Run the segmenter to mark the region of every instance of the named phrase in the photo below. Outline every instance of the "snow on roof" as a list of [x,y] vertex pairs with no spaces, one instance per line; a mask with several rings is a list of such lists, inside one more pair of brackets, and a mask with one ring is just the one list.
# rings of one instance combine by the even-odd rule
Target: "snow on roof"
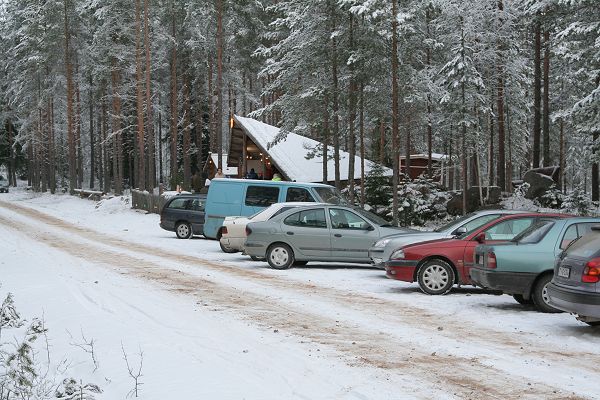
[[[238,174],[238,168],[236,167],[231,167],[227,166],[228,164],[228,155],[223,153],[222,157],[223,173],[227,176],[237,176]],[[218,165],[218,154],[216,153],[209,153],[209,156],[215,166]]]
[[[323,170],[322,152],[312,158],[307,159],[306,155],[319,145],[318,141],[293,133],[288,133],[286,137],[273,146],[269,146],[280,132],[279,128],[264,123],[250,118],[241,117],[236,115],[235,119],[242,127],[248,136],[260,147],[267,152],[275,164],[288,179],[303,182],[322,182]],[[348,180],[349,154],[344,151],[340,151],[340,180]],[[333,150],[330,146],[328,164],[328,181],[335,181],[335,176],[333,154]],[[360,179],[361,174],[360,167],[360,157],[355,155],[354,179]],[[365,160],[365,174],[369,173],[375,163],[369,160]],[[384,166],[384,173],[387,177],[392,175],[392,170]]]
[[[436,153],[432,153],[432,160],[438,161],[441,160],[447,159],[448,156],[444,154]],[[410,159],[428,159],[428,154],[421,153],[419,154],[412,154],[410,155]],[[400,156],[401,161],[402,160],[406,158],[406,156]]]

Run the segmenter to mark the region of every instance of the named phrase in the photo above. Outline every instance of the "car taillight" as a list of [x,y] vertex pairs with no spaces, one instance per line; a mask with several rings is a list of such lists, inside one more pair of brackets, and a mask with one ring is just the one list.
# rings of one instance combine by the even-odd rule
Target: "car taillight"
[[247,225],[245,229],[246,235],[247,236],[249,236],[252,232],[252,231]]
[[489,252],[487,255],[487,268],[494,269],[498,268],[497,267],[497,262],[496,257],[494,252]]
[[596,283],[600,281],[600,258],[594,258],[586,263],[583,273],[582,278],[582,282],[589,283]]
[[221,234],[223,235],[224,234],[228,234],[228,232],[227,227],[223,226],[221,230]]

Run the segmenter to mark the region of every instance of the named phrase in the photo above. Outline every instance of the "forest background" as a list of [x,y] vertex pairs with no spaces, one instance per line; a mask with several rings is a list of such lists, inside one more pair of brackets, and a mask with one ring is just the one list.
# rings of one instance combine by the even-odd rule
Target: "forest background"
[[[598,144],[600,133],[600,8],[596,0],[217,0],[1,0],[0,9],[0,165],[5,165],[11,185],[22,176],[35,191],[73,190],[85,187],[120,194],[128,187],[152,191],[160,184],[190,186],[192,172],[202,166],[208,152],[227,153],[230,115],[239,113],[318,140],[324,144],[314,152],[330,155],[335,161],[335,185],[340,189],[339,150],[390,166],[395,171],[389,186],[390,215],[396,222],[401,208],[399,156],[422,152],[430,156],[428,173],[433,175],[431,153],[447,154],[453,166],[448,173],[448,190],[493,185],[512,193],[512,182],[533,166],[561,166],[558,191],[584,193],[594,201],[599,201]],[[365,177],[357,188],[350,180],[348,192],[353,201],[365,203]]]

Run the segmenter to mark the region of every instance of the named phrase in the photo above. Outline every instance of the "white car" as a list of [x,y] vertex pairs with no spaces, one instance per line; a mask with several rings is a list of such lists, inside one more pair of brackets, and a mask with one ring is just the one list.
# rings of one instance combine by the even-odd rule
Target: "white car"
[[226,253],[234,253],[244,250],[246,239],[246,225],[250,222],[266,221],[279,214],[292,208],[302,206],[309,205],[322,204],[311,202],[289,202],[285,203],[276,203],[261,211],[251,216],[247,217],[234,216],[226,217],[223,223],[221,230],[220,246],[222,251]]

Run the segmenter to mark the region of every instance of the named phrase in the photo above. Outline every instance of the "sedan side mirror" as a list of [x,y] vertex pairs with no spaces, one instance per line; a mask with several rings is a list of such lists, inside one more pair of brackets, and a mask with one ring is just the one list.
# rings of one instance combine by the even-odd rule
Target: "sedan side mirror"
[[467,231],[466,227],[462,226],[464,227],[460,227],[453,231],[452,234],[454,236],[460,236],[467,233]]
[[477,242],[482,244],[485,243],[486,240],[486,236],[485,232],[482,232],[475,236],[474,240]]
[[361,227],[363,230],[372,231],[375,229],[373,226],[367,223],[363,223]]

